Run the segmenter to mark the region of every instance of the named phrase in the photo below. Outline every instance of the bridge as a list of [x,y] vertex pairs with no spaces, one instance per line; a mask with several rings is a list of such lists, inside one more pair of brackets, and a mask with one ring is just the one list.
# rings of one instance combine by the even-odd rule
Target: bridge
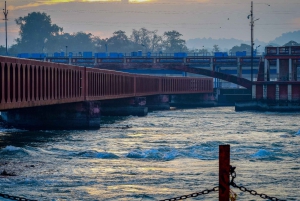
[[[258,105],[253,106],[253,101],[265,103],[263,108],[267,109],[271,106],[277,108],[283,106],[291,110],[300,109],[300,85],[298,79],[298,68],[300,64],[300,47],[267,47],[265,58],[259,60],[259,68],[255,77],[257,81],[253,82],[241,77],[241,64],[238,68],[238,76],[231,75],[216,71],[216,65],[223,65],[233,62],[239,63],[242,59],[232,58],[209,58],[210,69],[195,67],[195,63],[208,65],[208,58],[193,58],[201,61],[191,62],[192,58],[186,57],[182,58],[138,58],[139,62],[133,62],[137,58],[114,58],[123,62],[100,62],[93,68],[26,59],[22,59],[6,57],[0,57],[0,75],[1,79],[0,86],[0,109],[5,120],[21,127],[40,128],[99,128],[100,110],[107,107],[117,107],[110,112],[122,110],[119,106],[143,106],[147,102],[158,105],[168,102],[168,98],[162,98],[161,96],[178,94],[207,94],[206,98],[202,96],[185,98],[185,101],[202,101],[213,94],[213,78],[171,77],[159,77],[118,72],[113,70],[141,68],[162,69],[168,69],[200,74],[228,81],[252,90],[252,103],[236,107],[237,108],[258,108]],[[271,69],[274,65],[275,60],[277,77],[275,81],[271,80]],[[143,107],[132,107],[128,110],[138,110],[142,108],[142,113],[146,112]],[[141,62],[145,59],[150,62]],[[126,114],[130,114],[127,109]]]
[[96,68],[114,70],[140,69],[160,69],[173,70],[182,72],[186,72],[196,74],[203,75],[214,78],[217,78],[228,82],[233,83],[251,90],[252,84],[252,82],[248,79],[229,74],[216,71],[214,65],[211,69],[196,67],[187,63],[181,63],[177,64],[171,63],[155,63],[147,64],[143,63],[135,64],[128,63],[120,64],[116,63],[104,64],[97,64]]
[[[43,125],[50,127],[62,122],[70,127],[80,125],[79,127],[99,127],[100,110],[101,104],[99,101],[105,101],[118,99],[122,101],[116,105],[133,102],[130,98],[147,96],[175,94],[213,94],[213,80],[208,78],[168,77],[159,77],[143,75],[139,75],[100,69],[84,67],[33,60],[4,57],[0,57],[0,75],[1,79],[0,86],[0,109],[2,112],[2,117],[8,122],[14,123],[16,126],[37,128]],[[65,123],[66,115],[69,122]],[[86,122],[84,126],[82,122]]]
[[[152,55],[127,56],[121,53],[111,53],[108,55],[105,53],[95,53],[94,58],[91,52],[87,52],[88,54],[81,56],[70,56],[68,57],[63,54],[55,54],[49,57],[44,54],[26,54],[25,56],[32,59],[41,60],[58,63],[70,64],[80,66],[97,67],[102,69],[119,70],[132,73],[139,73],[148,72],[145,74],[154,74],[159,73],[164,74],[164,73],[181,75],[184,72],[199,74],[219,79],[242,86],[246,88],[251,88],[250,75],[252,74],[257,75],[259,66],[263,58],[256,55],[253,59],[253,68],[251,72],[251,57],[247,56],[222,56],[200,56],[175,53],[174,54],[160,55],[150,56]],[[276,73],[272,68],[271,72]]]

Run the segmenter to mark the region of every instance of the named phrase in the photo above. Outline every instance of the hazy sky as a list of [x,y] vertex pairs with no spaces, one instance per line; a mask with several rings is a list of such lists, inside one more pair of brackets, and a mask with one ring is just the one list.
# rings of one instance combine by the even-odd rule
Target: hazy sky
[[[8,41],[10,45],[18,36],[18,28],[15,23],[15,19],[21,16],[25,16],[31,12],[44,12],[51,16],[52,22],[64,28],[64,32],[72,33],[82,31],[91,33],[102,38],[111,36],[114,31],[119,30],[124,30],[129,36],[133,29],[138,29],[144,27],[150,30],[157,30],[160,35],[165,31],[176,30],[183,34],[183,38],[186,39],[209,37],[216,38],[233,38],[245,40],[250,40],[250,29],[248,16],[251,8],[251,1],[245,0],[7,0],[7,7],[9,11],[8,18]],[[254,0],[254,13],[255,19],[260,18],[255,23],[254,38],[267,42],[274,39],[282,34],[286,32],[300,30],[300,0]],[[0,45],[5,45],[5,30],[4,21],[2,20],[0,26]],[[0,5],[4,8],[4,0],[0,0]]]

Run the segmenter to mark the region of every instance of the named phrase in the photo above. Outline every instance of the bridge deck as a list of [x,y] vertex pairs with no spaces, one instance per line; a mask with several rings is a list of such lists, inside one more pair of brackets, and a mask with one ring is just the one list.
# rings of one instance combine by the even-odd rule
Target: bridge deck
[[0,110],[57,104],[95,100],[105,100],[139,96],[143,96],[159,94],[177,94],[200,93],[213,93],[213,80],[209,78],[166,77],[160,77],[132,74],[100,69],[90,68],[32,60],[6,57],[0,57]]

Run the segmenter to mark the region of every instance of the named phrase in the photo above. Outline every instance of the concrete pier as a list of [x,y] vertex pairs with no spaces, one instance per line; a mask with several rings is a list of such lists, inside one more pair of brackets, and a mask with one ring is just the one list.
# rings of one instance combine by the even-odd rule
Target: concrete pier
[[129,115],[136,116],[146,116],[148,113],[148,109],[147,107],[137,106],[128,106],[120,107],[116,106],[114,107],[102,107],[101,110],[101,115],[104,116],[131,116]]
[[131,116],[129,115],[136,116],[146,116],[148,113],[148,108],[146,105],[146,97],[132,97],[134,98],[129,98],[119,99],[104,101],[101,102],[101,115],[106,116]]
[[300,104],[299,102],[279,101],[274,102],[260,101],[245,101],[243,102],[236,102],[235,107],[235,111],[263,111],[282,112],[296,112],[300,111]]
[[169,95],[156,95],[152,96],[148,96],[147,99],[146,106],[148,107],[149,111],[162,110],[170,110],[170,106],[169,102],[170,98]]
[[217,105],[217,104],[214,98],[213,94],[183,94],[179,95],[172,95],[171,98],[170,105],[171,107],[186,108],[205,107],[213,107]]
[[46,106],[38,107],[26,108],[3,111],[1,113],[3,119],[7,124],[17,128],[20,128],[34,130],[46,129],[50,130],[67,129],[71,130],[82,129],[100,129],[100,102],[81,102],[79,103],[63,104]]

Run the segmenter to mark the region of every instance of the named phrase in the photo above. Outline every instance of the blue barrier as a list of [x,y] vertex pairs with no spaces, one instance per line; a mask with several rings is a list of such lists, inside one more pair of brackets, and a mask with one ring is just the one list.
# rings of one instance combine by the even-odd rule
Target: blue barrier
[[19,58],[29,58],[30,56],[30,54],[28,53],[21,53],[17,55]]
[[131,52],[131,56],[134,57],[138,56],[137,55],[137,52]]
[[98,58],[106,58],[107,56],[106,52],[97,52],[99,53],[95,53],[95,57]]
[[137,53],[137,56],[141,57],[142,55],[142,51],[140,49]]
[[237,51],[236,54],[237,58],[238,57],[246,56],[247,54],[247,52],[245,51]]
[[214,55],[216,57],[228,57],[228,53],[226,52],[215,52]]
[[83,52],[83,58],[92,58],[92,52]]
[[182,58],[187,57],[187,53],[183,52],[176,52],[178,53],[174,53],[174,57],[177,58]]

